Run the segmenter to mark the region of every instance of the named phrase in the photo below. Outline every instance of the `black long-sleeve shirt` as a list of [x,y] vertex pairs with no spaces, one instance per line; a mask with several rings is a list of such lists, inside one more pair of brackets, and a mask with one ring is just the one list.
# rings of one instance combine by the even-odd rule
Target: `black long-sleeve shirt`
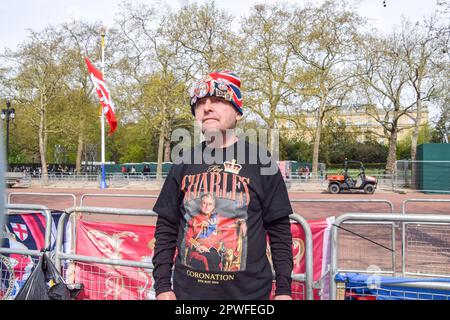
[[275,295],[291,295],[291,275],[293,268],[292,239],[289,217],[283,217],[264,226],[269,236],[270,246],[273,266],[275,271],[276,287]]
[[[250,161],[252,155],[261,156],[255,145],[244,142],[239,146],[239,142],[224,149],[212,149],[203,144],[194,151],[219,157],[212,162],[206,163],[205,158],[197,164],[183,163],[172,166],[153,210],[158,214],[155,249],[153,259],[156,294],[173,290],[179,299],[245,299],[252,300],[269,298],[273,282],[272,270],[266,255],[267,235],[269,235],[273,264],[277,279],[276,295],[290,294],[290,276],[293,268],[292,241],[288,216],[293,213],[284,181],[276,162],[266,163],[259,158],[256,164]],[[172,281],[172,269],[176,249],[178,249]],[[248,156],[245,160],[235,156],[243,153]]]
[[[276,287],[275,295],[291,295],[291,274],[293,269],[292,240],[289,217],[284,217],[265,225],[269,238],[273,266],[275,271]],[[171,279],[173,262],[176,249],[177,238],[179,225],[159,216],[157,220],[155,236],[156,240],[153,259],[154,268],[153,275],[155,282],[155,286],[156,295],[168,291],[172,291]]]
[[157,220],[155,235],[156,242],[155,243],[154,252],[152,261],[154,266],[153,275],[155,283],[154,286],[156,294],[157,295],[164,292],[172,291],[171,279],[173,262],[176,250],[178,231],[178,225],[160,216],[159,216]]

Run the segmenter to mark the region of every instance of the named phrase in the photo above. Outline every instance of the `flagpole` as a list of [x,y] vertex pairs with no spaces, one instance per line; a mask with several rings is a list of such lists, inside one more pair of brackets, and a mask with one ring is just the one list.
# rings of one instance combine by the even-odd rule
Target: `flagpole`
[[[106,180],[105,167],[105,118],[104,109],[102,105],[101,120],[101,179],[100,188],[107,188]],[[101,36],[102,40],[101,42],[102,58],[102,63],[101,67],[103,76],[103,79],[105,79],[105,63],[104,59],[105,49],[105,29],[103,28],[101,32]]]

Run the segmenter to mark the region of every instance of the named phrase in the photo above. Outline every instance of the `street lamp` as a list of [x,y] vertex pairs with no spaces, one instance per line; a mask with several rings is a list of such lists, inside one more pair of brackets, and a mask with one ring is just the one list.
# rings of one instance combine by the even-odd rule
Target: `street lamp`
[[8,99],[6,102],[6,107],[8,108],[1,110],[1,114],[0,116],[2,120],[6,120],[6,163],[8,166],[9,146],[9,121],[15,119],[15,112],[14,108],[9,108],[11,107],[11,103]]

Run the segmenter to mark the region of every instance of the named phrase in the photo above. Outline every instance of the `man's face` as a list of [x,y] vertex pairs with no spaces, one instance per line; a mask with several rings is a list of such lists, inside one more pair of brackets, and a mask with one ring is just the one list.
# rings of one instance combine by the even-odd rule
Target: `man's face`
[[209,132],[220,131],[224,132],[228,129],[232,129],[236,127],[236,122],[242,118],[242,117],[235,109],[232,104],[221,98],[215,97],[207,97],[198,101],[198,102],[195,108],[195,116],[196,120],[200,122],[202,126],[202,133]]
[[202,200],[200,208],[202,213],[208,215],[210,215],[213,211],[215,207],[215,202],[213,199],[209,197],[206,197],[202,199]]

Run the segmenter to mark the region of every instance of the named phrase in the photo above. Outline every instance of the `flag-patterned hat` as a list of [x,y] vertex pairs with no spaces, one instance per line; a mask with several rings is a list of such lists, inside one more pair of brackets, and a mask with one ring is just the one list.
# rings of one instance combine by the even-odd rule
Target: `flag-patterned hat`
[[241,81],[237,75],[233,71],[227,70],[224,70],[210,73],[209,75],[194,83],[190,92],[190,104],[192,113],[195,117],[195,105],[203,97],[213,96],[222,98],[231,103],[238,112],[242,115],[242,97],[240,89]]

